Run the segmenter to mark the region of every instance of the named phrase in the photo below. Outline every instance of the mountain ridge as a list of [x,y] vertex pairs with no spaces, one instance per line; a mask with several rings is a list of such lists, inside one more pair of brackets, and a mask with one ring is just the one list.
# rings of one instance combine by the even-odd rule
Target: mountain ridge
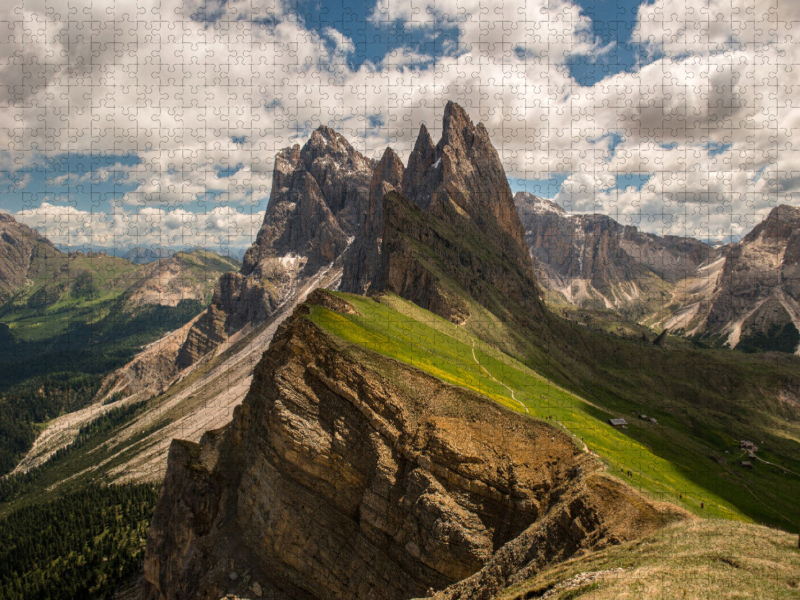
[[564,303],[581,308],[610,311],[659,331],[665,329],[703,343],[752,351],[777,350],[794,353],[800,350],[800,271],[795,267],[800,223],[800,209],[786,205],[774,208],[769,215],[739,242],[717,247],[689,238],[644,233],[632,226],[624,226],[605,215],[570,215],[553,202],[524,192],[517,192],[515,201],[526,228],[526,241],[540,281],[550,294],[550,303],[556,306]]

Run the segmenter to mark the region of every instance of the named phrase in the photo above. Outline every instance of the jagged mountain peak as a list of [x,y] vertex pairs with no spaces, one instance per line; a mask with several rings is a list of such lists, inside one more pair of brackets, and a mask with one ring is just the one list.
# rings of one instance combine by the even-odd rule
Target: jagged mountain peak
[[397,154],[391,147],[387,147],[384,152],[379,162],[376,171],[378,175],[386,175],[391,172],[395,172],[399,170],[404,170],[404,167],[400,158]]
[[325,164],[315,164],[320,161],[331,163],[340,168],[370,171],[374,166],[373,162],[368,159],[355,149],[345,137],[333,129],[327,126],[321,126],[312,133],[309,139],[300,150],[300,156],[307,170],[314,172],[315,176],[319,175],[321,171],[325,170]]
[[330,269],[335,272],[341,265],[343,256],[362,227],[367,213],[371,182],[377,163],[365,157],[343,136],[330,127],[322,126],[314,131],[303,146],[295,145],[281,150],[276,154],[271,193],[265,216],[255,242],[245,253],[240,274],[228,274],[219,280],[211,306],[190,333],[178,359],[182,367],[188,366],[215,349],[228,337],[250,325],[255,325],[270,317],[306,286],[317,286]]
[[[518,211],[522,215],[523,213],[540,214],[552,213],[566,217],[567,213],[562,207],[553,201],[540,197],[528,192],[520,191],[515,194],[514,199]],[[521,216],[524,225],[524,217]]]
[[742,240],[743,243],[751,243],[762,237],[766,239],[779,240],[787,240],[792,234],[800,228],[800,209],[792,206],[783,204],[773,208],[765,219],[751,230]]
[[439,144],[442,148],[446,145],[457,143],[462,139],[470,136],[475,133],[475,128],[470,118],[466,112],[461,106],[454,102],[448,101],[445,107],[443,122],[442,138]]
[[518,217],[512,194],[499,156],[491,142],[488,131],[481,123],[475,126],[464,108],[451,101],[445,107],[442,124],[442,137],[434,147],[426,127],[422,125],[403,180],[403,194],[422,209],[441,218],[470,218],[487,235],[508,235],[521,254],[525,255],[524,231]]

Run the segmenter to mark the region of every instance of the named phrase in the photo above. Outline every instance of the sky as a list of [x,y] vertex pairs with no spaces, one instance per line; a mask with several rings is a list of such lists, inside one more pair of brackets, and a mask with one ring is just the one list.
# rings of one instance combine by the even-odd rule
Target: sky
[[554,199],[571,213],[602,213],[646,231],[723,242],[739,239],[779,204],[800,204],[800,115],[800,44],[792,38],[800,28],[800,3],[774,0],[615,0],[509,0],[499,3],[471,0],[236,1],[148,0],[105,2],[98,0],[14,0],[0,5],[0,207],[62,245],[125,249],[134,246],[204,247],[236,250],[250,245],[260,227],[269,197],[274,155],[280,148],[305,141],[319,124],[335,127],[363,154],[378,158],[389,144],[406,160],[422,122],[437,139],[446,101],[460,102],[475,122],[484,122],[502,159],[511,187]]

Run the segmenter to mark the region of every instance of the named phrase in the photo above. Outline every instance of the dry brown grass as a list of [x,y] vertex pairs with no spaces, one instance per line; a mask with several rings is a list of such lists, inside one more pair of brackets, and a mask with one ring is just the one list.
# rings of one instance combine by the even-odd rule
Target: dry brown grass
[[614,547],[568,561],[508,590],[497,600],[521,600],[529,598],[541,598],[549,600],[570,600],[581,598],[594,600],[629,599],[765,599],[800,598],[800,553],[797,536],[766,527],[721,520],[696,520],[669,526],[638,541]]

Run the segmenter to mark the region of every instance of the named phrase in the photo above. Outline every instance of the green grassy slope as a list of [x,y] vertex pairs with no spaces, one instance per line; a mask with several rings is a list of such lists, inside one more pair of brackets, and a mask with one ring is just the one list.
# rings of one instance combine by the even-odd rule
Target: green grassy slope
[[[361,315],[342,315],[317,306],[312,307],[310,317],[319,326],[345,340],[414,366],[446,381],[476,390],[513,409],[564,427],[574,435],[577,445],[584,443],[607,463],[612,472],[653,497],[681,505],[699,515],[729,517],[770,523],[791,528],[795,521],[796,499],[800,494],[800,478],[765,464],[748,473],[733,464],[738,442],[723,430],[713,430],[713,421],[704,426],[704,438],[700,439],[687,432],[681,420],[662,410],[654,412],[661,424],[655,425],[625,415],[631,426],[626,430],[613,429],[606,421],[616,411],[569,391],[481,338],[502,325],[490,314],[474,306],[470,307],[473,317],[464,326],[458,326],[392,294],[379,296],[380,302],[357,296],[338,294],[352,304]],[[732,448],[727,465],[722,465],[710,458],[716,446]],[[800,473],[800,467],[789,456],[766,454],[772,462],[787,463]],[[689,410],[692,404],[676,399],[676,406]],[[696,419],[704,417],[699,410]]]
[[[723,350],[710,350],[671,344],[662,349],[640,339],[625,339],[560,318],[544,308],[536,296],[537,286],[524,269],[518,268],[500,241],[479,231],[473,222],[452,215],[448,222],[423,212],[398,194],[387,194],[384,203],[384,277],[387,289],[424,306],[426,295],[415,282],[422,282],[459,308],[458,315],[470,315],[463,328],[474,337],[489,344],[543,376],[591,403],[594,418],[600,423],[613,416],[627,418],[631,424],[622,434],[649,451],[634,462],[626,462],[624,471],[664,470],[654,456],[670,466],[667,474],[654,479],[662,485],[677,472],[685,482],[705,490],[706,498],[688,488],[662,491],[693,496],[692,504],[732,505],[742,513],[762,522],[792,528],[800,516],[795,498],[800,497],[800,385],[800,359],[780,354],[747,355]],[[741,438],[756,442],[760,447],[754,471],[744,471],[736,462],[743,457],[737,446]],[[657,427],[635,418],[640,412],[659,419]],[[633,482],[646,488],[654,485],[639,481]]]

